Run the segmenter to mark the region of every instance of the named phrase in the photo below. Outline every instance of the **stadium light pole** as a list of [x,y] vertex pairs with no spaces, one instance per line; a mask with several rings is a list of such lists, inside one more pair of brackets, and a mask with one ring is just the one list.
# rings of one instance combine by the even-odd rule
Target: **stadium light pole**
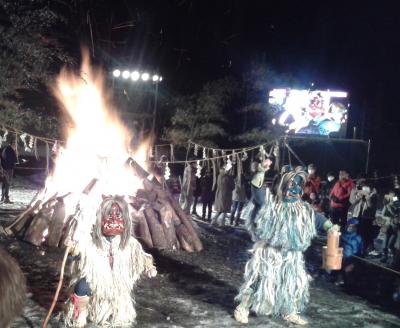
[[130,81],[134,83],[140,82],[145,83],[150,83],[152,82],[155,87],[154,94],[153,110],[152,117],[152,121],[151,130],[154,136],[155,134],[156,119],[157,113],[158,95],[159,83],[163,81],[163,77],[158,74],[151,75],[147,72],[141,72],[137,70],[131,72],[127,70],[114,69],[112,73],[113,77],[113,87],[114,85],[114,80],[117,79],[128,81],[130,76]]

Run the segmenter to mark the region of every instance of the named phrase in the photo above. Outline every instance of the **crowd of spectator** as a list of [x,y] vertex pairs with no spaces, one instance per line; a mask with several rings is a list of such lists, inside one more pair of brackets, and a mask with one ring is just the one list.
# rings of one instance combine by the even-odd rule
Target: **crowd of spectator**
[[[351,268],[352,256],[369,257],[380,260],[382,264],[393,267],[400,267],[400,231],[399,227],[400,209],[400,191],[394,188],[382,197],[378,194],[373,179],[368,179],[362,174],[353,179],[346,170],[340,170],[337,174],[329,171],[324,180],[319,176],[316,165],[310,163],[307,167],[308,177],[302,198],[312,205],[318,215],[323,215],[341,228],[341,245],[344,250],[344,267]],[[289,166],[283,166],[279,173],[272,169],[273,159],[261,156],[252,162],[249,174],[238,175],[225,165],[220,168],[217,176],[213,178],[213,171],[208,168],[203,171],[200,177],[196,177],[196,164],[190,164],[186,166],[182,184],[182,191],[180,199],[183,209],[189,214],[193,214],[215,226],[223,226],[227,224],[234,226],[240,225],[243,221],[241,217],[243,208],[249,201],[254,204],[253,218],[264,202],[267,188],[275,194],[281,176],[289,170]],[[200,198],[202,205],[202,213],[197,213],[197,205]]]

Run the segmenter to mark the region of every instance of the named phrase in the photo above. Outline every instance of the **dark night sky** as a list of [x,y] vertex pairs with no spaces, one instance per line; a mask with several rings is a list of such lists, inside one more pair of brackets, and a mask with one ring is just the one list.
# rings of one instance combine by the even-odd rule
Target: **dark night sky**
[[[165,0],[131,1],[123,0],[98,3],[93,15],[98,37],[97,46],[109,55],[109,66],[146,66],[158,69],[165,76],[170,87],[180,91],[191,91],[205,81],[229,74],[242,75],[252,60],[262,58],[278,73],[291,74],[307,88],[312,81],[320,88],[339,88],[349,91],[351,96],[351,125],[364,126],[364,137],[376,140],[380,151],[387,151],[395,144],[386,140],[400,137],[398,106],[399,101],[398,80],[400,71],[399,58],[400,22],[395,1],[307,1],[287,0],[273,1],[263,0],[257,1],[221,0],[217,1]],[[110,28],[127,21],[133,22],[133,27],[112,30],[109,35]],[[113,47],[99,39],[107,33],[113,42]]]

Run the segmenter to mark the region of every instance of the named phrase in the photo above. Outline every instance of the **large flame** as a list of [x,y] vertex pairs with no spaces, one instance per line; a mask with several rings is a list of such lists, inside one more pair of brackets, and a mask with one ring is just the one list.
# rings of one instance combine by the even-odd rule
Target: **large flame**
[[76,202],[83,190],[93,178],[99,179],[96,188],[96,193],[103,194],[133,195],[141,185],[140,180],[123,166],[129,155],[143,165],[146,158],[149,143],[143,143],[135,154],[131,154],[129,149],[131,134],[120,120],[111,103],[111,98],[105,83],[104,74],[99,70],[94,70],[90,65],[89,56],[84,53],[80,76],[66,70],[61,71],[53,90],[72,126],[66,128],[67,139],[65,145],[61,148],[56,161],[54,173],[46,180],[46,194],[48,198],[56,193],[63,195],[71,192],[73,195],[67,197],[71,205]]

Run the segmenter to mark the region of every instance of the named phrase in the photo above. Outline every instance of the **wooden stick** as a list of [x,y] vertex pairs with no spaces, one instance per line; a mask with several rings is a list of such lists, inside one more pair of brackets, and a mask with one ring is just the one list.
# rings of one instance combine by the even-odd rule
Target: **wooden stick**
[[51,306],[44,321],[43,322],[41,328],[46,328],[50,319],[52,313],[55,307],[60,291],[62,287],[64,276],[64,272],[68,255],[70,251],[71,247],[72,246],[67,246],[66,250],[65,250],[63,259],[60,270],[60,276],[58,285],[55,293],[53,299]]

